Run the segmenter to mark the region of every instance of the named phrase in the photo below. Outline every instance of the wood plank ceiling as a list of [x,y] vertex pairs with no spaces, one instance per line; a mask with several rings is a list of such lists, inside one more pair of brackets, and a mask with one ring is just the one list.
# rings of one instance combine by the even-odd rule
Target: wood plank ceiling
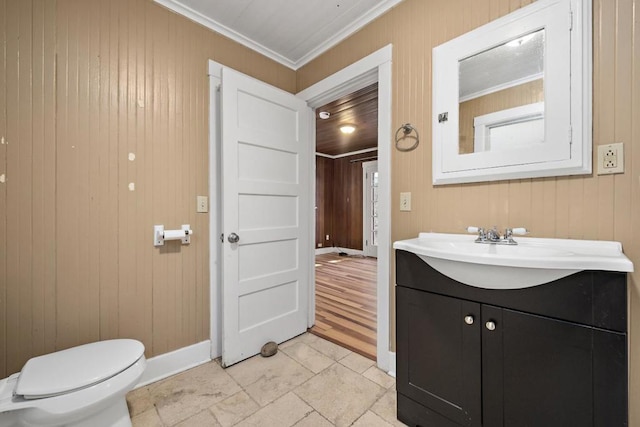
[[[378,83],[373,84],[318,108],[316,112],[316,152],[331,156],[337,156],[361,150],[377,147],[378,119]],[[339,127],[346,124],[354,125],[356,129],[352,134],[345,134],[341,132]],[[328,119],[320,119],[320,112],[327,112],[331,114]]]

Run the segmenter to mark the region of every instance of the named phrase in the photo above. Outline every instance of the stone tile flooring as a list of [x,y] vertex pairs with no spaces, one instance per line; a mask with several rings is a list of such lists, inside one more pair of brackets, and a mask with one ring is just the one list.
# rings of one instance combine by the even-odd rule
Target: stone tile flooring
[[395,380],[375,366],[373,361],[316,336],[306,333],[280,345],[278,353],[270,358],[256,356],[224,370],[216,360],[158,382],[132,391],[127,396],[133,427],[163,426],[199,427],[203,426],[224,427],[234,426],[299,427],[350,426],[404,426],[396,418],[396,401]]

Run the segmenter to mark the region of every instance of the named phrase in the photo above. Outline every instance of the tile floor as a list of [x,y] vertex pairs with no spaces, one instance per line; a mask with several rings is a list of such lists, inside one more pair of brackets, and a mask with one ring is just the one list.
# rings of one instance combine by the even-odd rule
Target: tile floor
[[306,333],[280,345],[278,353],[270,358],[256,356],[224,370],[216,360],[158,382],[132,391],[127,396],[133,427],[162,426],[208,426],[219,427],[238,426],[299,427],[354,426],[358,427],[405,426],[396,419],[396,401],[395,380],[375,366],[373,361],[316,336]]

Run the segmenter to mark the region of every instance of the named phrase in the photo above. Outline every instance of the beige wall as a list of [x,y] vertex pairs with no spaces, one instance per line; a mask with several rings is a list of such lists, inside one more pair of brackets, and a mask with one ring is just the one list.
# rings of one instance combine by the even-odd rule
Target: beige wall
[[[0,0],[0,49],[6,48],[0,56],[0,136],[8,143],[0,145],[0,174],[6,174],[6,183],[0,183],[0,378],[17,371],[29,357],[100,339],[131,337],[143,340],[149,357],[209,338],[209,263],[208,214],[195,214],[196,195],[208,195],[208,98],[207,59],[212,59],[291,92],[295,90],[295,72],[160,7],[149,0]],[[172,242],[160,250],[151,244],[154,223],[177,229],[181,223],[190,223],[194,231],[191,245],[185,246]]]
[[[406,153],[392,151],[392,201],[400,191],[412,191],[413,212],[392,211],[392,240],[410,238],[420,231],[460,232],[467,224],[529,227],[533,236],[617,240],[640,269],[640,125],[640,61],[639,0],[594,0],[594,145],[624,141],[627,171],[624,175],[541,179],[436,187],[431,186],[431,48],[443,42],[527,4],[530,0],[408,0],[296,73],[145,0],[0,0],[0,45],[7,49],[0,57],[0,135],[9,143],[0,145],[0,174],[6,174],[6,183],[0,183],[0,377],[18,370],[28,357],[96,339],[130,336],[144,341],[149,357],[208,338],[208,214],[195,214],[195,195],[207,193],[208,88],[205,63],[210,58],[291,92],[301,90],[387,44],[393,42],[393,125],[409,122],[417,126],[423,139],[417,150]],[[640,274],[630,277],[631,403],[640,400],[640,324]],[[152,224],[178,225],[188,221],[195,231],[191,246],[168,246],[162,251],[151,246]],[[640,425],[640,407],[631,404],[631,426]]]
[[[392,149],[392,201],[397,200],[400,191],[412,191],[413,212],[400,212],[394,204],[392,216],[392,240],[412,238],[420,231],[461,232],[466,225],[491,226],[526,226],[533,236],[621,241],[626,253],[640,271],[640,119],[640,26],[638,19],[640,0],[594,0],[594,145],[621,141],[625,143],[625,173],[621,175],[550,178],[435,187],[431,183],[431,51],[432,47],[529,3],[525,0],[406,0],[396,8],[297,72],[299,91],[389,43],[393,43],[393,86],[392,117],[393,129],[407,122],[414,124],[422,135],[422,142],[416,151],[404,153]],[[630,402],[639,402],[640,396],[640,273],[630,275]],[[640,426],[640,406],[631,404],[631,426]]]

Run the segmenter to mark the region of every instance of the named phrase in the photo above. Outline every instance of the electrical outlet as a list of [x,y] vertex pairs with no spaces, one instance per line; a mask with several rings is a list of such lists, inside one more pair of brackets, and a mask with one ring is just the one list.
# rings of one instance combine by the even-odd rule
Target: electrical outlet
[[401,192],[400,195],[400,211],[411,211],[411,192]]
[[598,146],[597,165],[597,174],[600,175],[607,174],[624,173],[624,156],[623,143],[613,143],[615,144],[602,145]]
[[207,213],[208,211],[208,197],[206,196],[197,196],[197,212],[200,213]]

